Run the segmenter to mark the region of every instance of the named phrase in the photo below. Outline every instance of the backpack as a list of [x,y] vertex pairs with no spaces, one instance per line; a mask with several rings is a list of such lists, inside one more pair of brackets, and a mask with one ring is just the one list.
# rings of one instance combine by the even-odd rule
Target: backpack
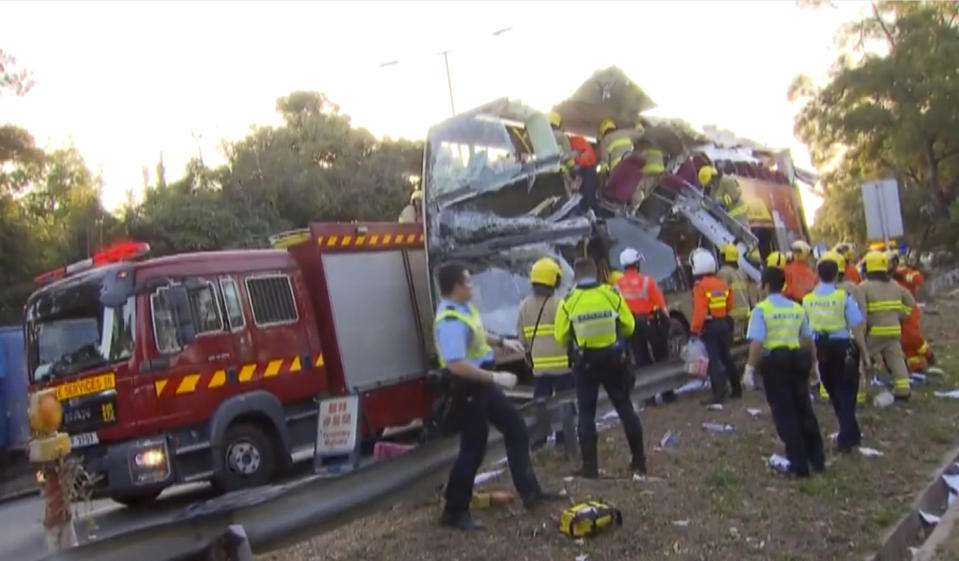
[[611,505],[603,501],[587,501],[569,507],[564,510],[560,518],[559,527],[560,532],[572,538],[592,537],[614,525],[622,526],[622,516],[620,511]]

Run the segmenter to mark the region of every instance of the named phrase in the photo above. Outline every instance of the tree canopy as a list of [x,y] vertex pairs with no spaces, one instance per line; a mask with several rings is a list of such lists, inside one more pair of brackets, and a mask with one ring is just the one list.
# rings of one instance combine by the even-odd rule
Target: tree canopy
[[807,76],[797,76],[788,92],[790,100],[805,102],[796,119],[795,133],[809,147],[814,164],[823,172],[825,200],[815,219],[814,235],[829,241],[865,239],[865,224],[860,193],[862,182],[891,176],[899,179],[907,240],[924,247],[954,245],[959,231],[959,206],[956,201],[959,165],[959,4],[932,2],[907,3],[882,1],[872,4],[870,15],[845,26],[836,38],[840,53],[825,85],[816,88]]
[[[253,127],[244,138],[222,143],[226,163],[210,168],[197,158],[190,161],[180,178],[169,182],[161,159],[153,183],[147,181],[141,202],[129,202],[118,217],[106,211],[100,202],[101,178],[86,165],[75,146],[48,150],[36,146],[29,132],[13,124],[0,125],[0,323],[19,322],[23,300],[35,287],[30,280],[39,273],[83,258],[119,239],[131,238],[151,243],[152,255],[217,249],[267,246],[269,235],[306,225],[309,221],[394,221],[421,173],[422,142],[376,138],[369,132],[355,126],[323,93],[299,91],[279,99],[275,107],[284,122],[277,127]],[[29,74],[19,70],[13,79],[5,74],[0,86],[20,95],[30,89],[22,84]]]

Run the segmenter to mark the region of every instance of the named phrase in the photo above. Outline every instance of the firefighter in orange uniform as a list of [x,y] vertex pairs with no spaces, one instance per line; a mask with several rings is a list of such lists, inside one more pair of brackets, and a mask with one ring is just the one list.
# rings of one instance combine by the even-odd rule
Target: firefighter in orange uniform
[[731,356],[730,347],[732,337],[730,315],[734,307],[734,295],[732,289],[715,275],[717,270],[716,257],[709,251],[701,248],[693,251],[690,257],[692,273],[696,280],[693,290],[693,315],[690,331],[692,336],[700,338],[706,348],[709,360],[708,369],[712,390],[712,397],[702,404],[717,404],[725,401],[727,378],[733,390],[729,397],[738,398],[742,396],[742,388],[740,375]]
[[833,250],[841,255],[845,261],[845,269],[841,272],[844,276],[845,281],[854,285],[858,285],[861,281],[861,277],[855,261],[855,248],[853,244],[848,242],[843,242],[836,245]]
[[817,275],[807,263],[813,251],[807,242],[798,240],[791,244],[793,258],[786,266],[784,270],[786,277],[786,285],[783,294],[789,298],[801,304],[805,295],[814,289],[818,281]]
[[654,315],[658,312],[668,315],[665,300],[654,278],[641,272],[640,266],[644,256],[634,248],[628,247],[620,253],[620,264],[624,271],[623,275],[616,282],[616,287],[625,300],[637,323],[630,342],[636,365],[642,367],[654,363],[650,350],[651,330],[655,328]]
[[[917,304],[902,325],[901,345],[906,358],[907,365],[912,372],[922,372],[930,365],[935,364],[935,357],[933,351],[921,334],[921,310]],[[924,282],[922,273],[901,263],[901,257],[897,250],[887,252],[890,276],[911,293],[914,299],[918,300],[918,291]]]

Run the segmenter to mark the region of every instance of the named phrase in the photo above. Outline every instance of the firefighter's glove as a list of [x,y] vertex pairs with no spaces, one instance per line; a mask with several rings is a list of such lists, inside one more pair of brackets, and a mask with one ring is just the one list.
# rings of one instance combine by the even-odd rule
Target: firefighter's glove
[[492,372],[493,378],[493,383],[504,388],[509,389],[515,387],[518,378],[513,374],[509,372]]
[[742,382],[743,386],[749,389],[755,389],[755,367],[751,365],[746,364],[744,368]]
[[516,354],[521,354],[525,353],[525,348],[522,343],[517,340],[513,339],[506,339],[504,338],[502,342],[502,348],[508,352]]

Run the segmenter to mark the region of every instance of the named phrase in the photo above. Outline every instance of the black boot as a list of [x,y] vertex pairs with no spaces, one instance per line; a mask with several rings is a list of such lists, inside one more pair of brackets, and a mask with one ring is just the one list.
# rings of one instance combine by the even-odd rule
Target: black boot
[[598,436],[594,434],[592,435],[580,435],[579,440],[582,459],[582,467],[573,474],[576,476],[591,479],[598,478]]
[[644,442],[642,432],[637,435],[627,436],[628,443],[632,454],[631,469],[636,473],[643,475],[647,474],[647,469],[644,448]]
[[439,523],[443,526],[463,531],[472,531],[483,530],[485,527],[482,522],[472,517],[469,512],[459,513],[444,512]]

